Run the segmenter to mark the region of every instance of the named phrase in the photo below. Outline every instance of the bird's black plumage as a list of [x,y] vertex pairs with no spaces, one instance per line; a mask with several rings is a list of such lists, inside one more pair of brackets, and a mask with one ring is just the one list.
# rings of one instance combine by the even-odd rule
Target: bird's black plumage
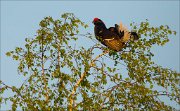
[[124,35],[124,31],[118,31],[119,29],[119,25],[115,24],[115,27],[111,27],[107,30],[109,30],[114,33],[117,34],[121,39]]
[[[113,50],[118,51],[119,51],[125,46],[125,42],[128,40],[125,40],[131,38],[129,37],[134,35],[132,35],[132,34],[137,35],[135,32],[131,34],[132,33],[131,32],[127,32],[127,30],[124,30],[123,27],[116,24],[115,23],[115,27],[111,27],[107,29],[106,25],[104,23],[101,19],[97,18],[94,18],[93,22],[95,26],[94,28],[94,32],[97,40],[98,40],[104,45],[108,47]],[[122,31],[121,28],[121,27],[122,27]],[[128,36],[129,38],[127,38]]]
[[116,51],[120,51],[124,45],[124,43],[123,43],[118,35],[119,34],[114,33],[111,29],[107,29],[105,25],[102,20],[98,19],[95,18],[93,22],[95,26],[94,29],[95,35],[98,40],[103,44],[111,49]]

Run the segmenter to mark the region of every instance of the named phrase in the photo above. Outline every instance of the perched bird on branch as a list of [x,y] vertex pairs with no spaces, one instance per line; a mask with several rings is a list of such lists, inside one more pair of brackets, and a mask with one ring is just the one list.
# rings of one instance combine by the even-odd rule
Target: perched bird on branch
[[94,18],[93,23],[95,25],[94,30],[97,41],[98,40],[104,45],[111,49],[115,51],[121,51],[122,48],[126,46],[125,45],[130,39],[137,40],[138,38],[138,36],[136,32],[129,32],[129,30],[124,26],[123,25],[121,22],[120,25],[115,24],[115,27],[111,27],[107,29],[106,26],[102,20],[98,18]]

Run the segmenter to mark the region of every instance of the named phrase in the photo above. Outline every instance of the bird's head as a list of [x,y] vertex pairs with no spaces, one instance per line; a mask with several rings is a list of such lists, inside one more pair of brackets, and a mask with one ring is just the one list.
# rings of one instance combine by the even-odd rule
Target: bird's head
[[105,23],[100,19],[98,18],[94,18],[93,22],[92,22],[94,25],[103,24]]

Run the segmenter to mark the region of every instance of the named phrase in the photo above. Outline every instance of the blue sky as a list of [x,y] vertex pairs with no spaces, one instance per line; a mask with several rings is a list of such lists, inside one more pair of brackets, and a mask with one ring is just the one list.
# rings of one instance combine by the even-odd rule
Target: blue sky
[[[180,71],[179,66],[180,68],[179,61],[180,61],[179,56],[180,56],[179,51],[179,19],[179,1],[58,1],[50,1],[52,2],[46,1],[1,1],[1,78],[6,84],[10,85],[14,85],[18,86],[22,83],[24,79],[19,75],[17,73],[17,62],[11,60],[12,59],[5,56],[5,52],[12,50],[17,46],[23,46],[25,37],[32,37],[35,35],[36,31],[39,27],[38,24],[43,18],[47,16],[51,16],[56,19],[60,17],[60,15],[66,12],[70,12],[75,14],[76,16],[89,25],[88,32],[93,33],[93,27],[92,21],[94,17],[98,17],[102,19],[106,23],[107,27],[113,26],[115,23],[119,23],[121,21],[128,26],[132,22],[140,23],[141,21],[145,21],[145,19],[148,19],[151,25],[154,26],[165,25],[169,25],[171,29],[177,31],[177,36],[170,36],[170,42],[166,46],[162,47],[154,47],[153,51],[155,54],[154,60],[155,60],[157,64],[167,67],[171,68],[174,70]],[[3,105],[1,109],[9,109],[11,105]],[[5,96],[12,94],[8,92]],[[86,44],[82,42],[82,45],[87,45]],[[166,101],[170,104],[172,102]]]

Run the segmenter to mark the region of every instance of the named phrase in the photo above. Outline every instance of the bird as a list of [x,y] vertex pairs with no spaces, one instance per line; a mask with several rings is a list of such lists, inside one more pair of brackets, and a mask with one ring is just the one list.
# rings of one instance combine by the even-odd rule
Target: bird
[[112,50],[117,51],[117,52],[122,50],[125,46],[125,45],[130,39],[137,40],[139,39],[137,38],[139,38],[137,33],[135,32],[129,32],[129,31],[122,23],[121,21],[120,25],[115,24],[115,25],[116,26],[107,28],[104,22],[100,19],[96,17],[96,19],[95,17],[92,23],[94,24],[94,31],[96,39],[102,43],[102,44],[106,46]]

